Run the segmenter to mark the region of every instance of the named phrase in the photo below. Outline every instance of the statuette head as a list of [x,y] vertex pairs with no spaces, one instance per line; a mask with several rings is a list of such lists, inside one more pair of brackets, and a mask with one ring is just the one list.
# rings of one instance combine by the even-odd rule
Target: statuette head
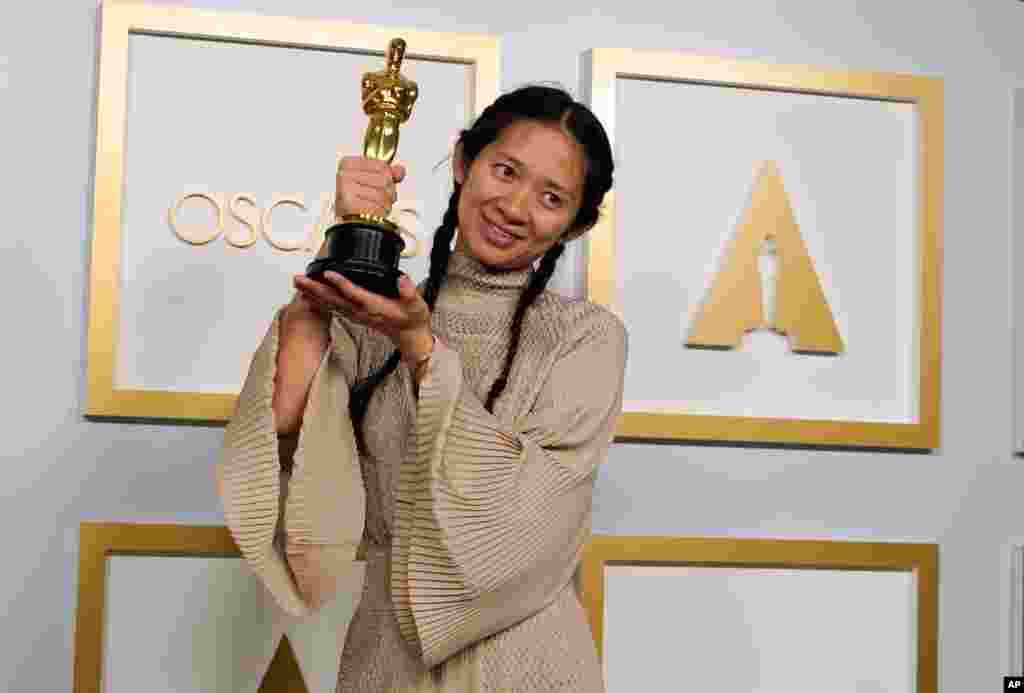
[[406,44],[404,40],[397,38],[390,42],[386,55],[387,63],[384,70],[365,73],[361,81],[363,110],[368,116],[383,116],[395,118],[403,124],[409,118],[418,95],[418,86],[415,82],[401,75],[400,70],[404,57]]

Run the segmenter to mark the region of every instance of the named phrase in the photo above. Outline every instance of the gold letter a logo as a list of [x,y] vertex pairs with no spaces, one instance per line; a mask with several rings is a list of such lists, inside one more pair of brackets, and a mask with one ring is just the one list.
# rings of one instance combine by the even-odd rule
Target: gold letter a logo
[[[687,345],[717,348],[738,347],[746,331],[767,328],[789,336],[792,351],[805,353],[836,354],[843,352],[843,343],[803,240],[778,170],[774,163],[768,163],[760,173],[748,207],[740,223],[724,262],[696,319]],[[760,260],[765,243],[774,242],[777,255],[775,279],[775,315],[765,315]]]

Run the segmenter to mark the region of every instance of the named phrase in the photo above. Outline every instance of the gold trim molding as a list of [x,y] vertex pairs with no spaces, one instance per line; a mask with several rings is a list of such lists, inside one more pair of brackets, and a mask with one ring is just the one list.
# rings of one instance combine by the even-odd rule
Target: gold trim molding
[[938,544],[849,542],[835,541],[657,537],[651,536],[594,536],[585,548],[579,573],[581,591],[599,656],[603,657],[605,565],[736,567],[740,568],[819,569],[894,572],[912,572],[916,580],[916,629],[917,638],[916,693],[938,693]]
[[[80,528],[78,596],[74,642],[74,693],[101,693],[104,689],[102,682],[102,667],[104,659],[104,632],[107,585],[107,557],[117,555],[175,556],[219,558],[241,558],[240,552],[226,527],[157,524],[83,523]],[[308,690],[287,635],[283,635],[259,690],[293,693],[304,693]]]
[[224,422],[231,416],[238,394],[119,389],[115,381],[119,333],[123,195],[129,36],[135,32],[177,37],[214,39],[299,48],[340,50],[383,56],[390,39],[399,34],[408,41],[410,57],[472,66],[473,82],[469,91],[471,113],[477,114],[497,97],[500,83],[500,42],[495,36],[428,32],[403,28],[363,25],[343,21],[269,16],[155,5],[119,0],[105,0],[102,4],[97,116],[96,154],[90,277],[86,416]]
[[[917,254],[907,271],[918,273],[916,302],[918,313],[917,391],[918,415],[913,423],[717,416],[635,411],[621,414],[616,434],[619,440],[662,440],[784,444],[925,450],[940,446],[940,399],[944,137],[944,85],[940,78],[886,73],[828,70],[809,66],[783,65],[677,53],[608,48],[588,50],[581,63],[590,105],[606,127],[614,147],[616,135],[616,83],[621,79],[641,79],[857,98],[914,104],[918,118],[916,228]],[[621,315],[617,297],[616,254],[616,204],[614,192],[607,195],[603,217],[586,238],[586,297]]]
[[106,593],[107,557],[113,555],[156,555],[230,557],[240,557],[240,553],[226,528],[214,526],[147,525],[108,523],[82,523],[80,528],[78,592],[74,649],[74,693],[101,693]]

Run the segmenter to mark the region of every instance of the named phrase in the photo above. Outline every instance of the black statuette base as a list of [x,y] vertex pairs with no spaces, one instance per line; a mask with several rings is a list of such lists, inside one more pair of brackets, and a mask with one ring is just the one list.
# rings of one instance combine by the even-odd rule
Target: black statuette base
[[307,267],[306,276],[324,282],[323,275],[327,270],[337,272],[364,289],[391,298],[398,298],[397,282],[402,273],[397,267],[406,243],[399,234],[369,222],[359,221],[346,221],[327,228],[328,256],[312,261]]

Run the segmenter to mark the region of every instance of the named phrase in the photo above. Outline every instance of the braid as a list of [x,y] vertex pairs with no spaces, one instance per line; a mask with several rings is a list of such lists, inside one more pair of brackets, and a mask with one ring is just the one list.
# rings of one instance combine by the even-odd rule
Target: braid
[[487,398],[485,406],[486,410],[493,413],[493,407],[496,400],[504,390],[507,384],[513,362],[519,346],[524,318],[526,311],[540,295],[544,290],[555,269],[557,261],[563,252],[565,245],[559,241],[547,251],[542,258],[538,269],[531,279],[530,283],[521,295],[515,311],[511,327],[511,338],[502,373],[492,386]]
[[[435,233],[430,258],[429,274],[424,287],[424,299],[432,311],[442,286],[446,277],[452,242],[456,230],[458,203],[461,186],[456,185],[441,223]],[[401,353],[396,349],[389,356],[383,365],[362,380],[354,384],[350,392],[349,411],[358,444],[362,448],[361,426],[374,390],[386,377],[396,369],[401,359]]]
[[436,232],[430,256],[430,266],[429,275],[424,287],[424,300],[433,311],[441,286],[446,278],[449,260],[451,253],[451,246],[457,226],[459,197],[461,190],[461,185],[455,184],[454,190],[450,198],[449,205],[443,217],[441,225]]

